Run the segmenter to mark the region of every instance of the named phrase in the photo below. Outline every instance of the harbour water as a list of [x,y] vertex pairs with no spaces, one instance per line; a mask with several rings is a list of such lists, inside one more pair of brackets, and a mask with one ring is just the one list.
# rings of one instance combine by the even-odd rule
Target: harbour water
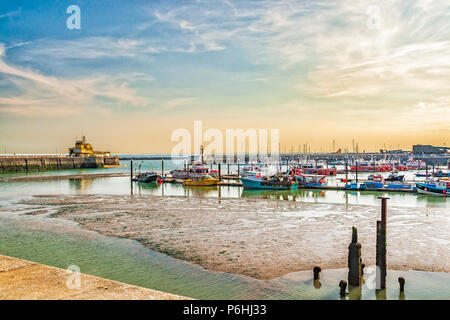
[[[136,285],[196,298],[209,299],[339,299],[338,284],[341,279],[346,279],[346,269],[324,270],[321,275],[320,286],[312,281],[312,271],[295,272],[270,280],[257,280],[247,276],[211,271],[148,249],[136,241],[105,236],[81,228],[77,223],[63,219],[27,214],[27,207],[19,202],[39,194],[90,194],[179,196],[201,198],[226,198],[273,199],[310,203],[330,204],[330,206],[321,206],[316,214],[327,214],[319,210],[329,210],[336,204],[365,207],[379,206],[379,192],[331,191],[308,190],[286,191],[256,191],[244,190],[240,187],[188,188],[175,184],[156,184],[146,185],[130,182],[129,177],[87,178],[80,179],[16,182],[0,182],[0,253],[62,268],[72,265],[79,265],[81,272]],[[389,270],[388,275],[388,286],[386,294],[387,299],[450,299],[450,274],[441,272],[403,271]],[[450,201],[446,198],[423,196],[412,194],[389,193],[389,205],[408,210],[418,207],[431,216],[437,210],[450,211]],[[35,173],[31,175],[59,175],[108,172],[128,172],[129,168],[73,170]],[[375,290],[364,284],[361,294],[355,293],[348,298],[376,299]],[[145,161],[141,167],[142,172],[149,169],[160,170],[160,161]],[[399,275],[407,279],[405,296],[399,296],[397,279]],[[165,164],[165,171],[180,167],[182,163],[170,164],[168,160]],[[339,183],[339,177],[330,177],[329,184]],[[408,172],[407,179],[414,180],[414,172]],[[361,180],[368,174],[359,174]],[[439,241],[449,241],[448,237]]]

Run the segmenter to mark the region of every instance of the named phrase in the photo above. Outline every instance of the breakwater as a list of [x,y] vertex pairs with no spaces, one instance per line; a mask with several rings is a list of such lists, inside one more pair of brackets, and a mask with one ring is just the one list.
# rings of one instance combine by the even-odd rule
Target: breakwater
[[110,157],[99,156],[85,157],[52,156],[4,156],[0,158],[0,173],[31,172],[35,172],[53,170],[82,169],[89,168],[102,168],[105,166],[119,165],[119,158],[114,156]]

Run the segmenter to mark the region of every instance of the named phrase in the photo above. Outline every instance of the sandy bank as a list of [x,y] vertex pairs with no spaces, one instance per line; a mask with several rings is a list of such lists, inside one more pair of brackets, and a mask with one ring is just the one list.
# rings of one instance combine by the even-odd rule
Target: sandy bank
[[[247,275],[260,279],[269,279],[302,270],[310,270],[316,265],[320,265],[322,269],[346,267],[348,246],[351,239],[351,226],[358,226],[359,240],[362,244],[363,261],[368,265],[374,264],[375,252],[375,227],[380,215],[380,208],[376,206],[306,203],[270,200],[198,198],[148,196],[83,195],[39,196],[23,203],[30,205],[30,211],[57,212],[56,216],[75,221],[85,228],[96,231],[104,235],[134,239],[151,249],[213,270]],[[449,234],[450,218],[445,208],[418,208],[388,207],[388,268],[401,270],[450,271]]]

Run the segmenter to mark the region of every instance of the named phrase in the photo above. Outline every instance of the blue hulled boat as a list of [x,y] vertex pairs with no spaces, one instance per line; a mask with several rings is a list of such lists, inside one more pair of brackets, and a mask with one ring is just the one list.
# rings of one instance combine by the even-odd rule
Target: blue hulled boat
[[282,180],[274,178],[266,179],[262,177],[261,173],[257,172],[247,172],[246,176],[240,179],[245,189],[259,189],[282,190],[288,190],[297,188],[297,183],[290,181],[286,180]]
[[424,183],[416,183],[417,191],[417,192],[421,194],[432,195],[443,196],[447,196],[450,191],[450,182],[446,181],[428,181]]

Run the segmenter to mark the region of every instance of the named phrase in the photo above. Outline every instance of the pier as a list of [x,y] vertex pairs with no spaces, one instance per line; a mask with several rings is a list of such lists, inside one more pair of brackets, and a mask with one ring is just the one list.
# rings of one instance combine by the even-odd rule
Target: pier
[[119,166],[119,158],[115,156],[97,156],[77,157],[61,156],[57,155],[51,156],[24,156],[0,156],[0,174],[11,173],[18,173],[37,172],[53,170],[66,170],[75,169],[98,168],[102,168],[106,166]]
[[35,299],[44,300],[109,300],[113,299],[128,300],[190,300],[190,298],[180,296],[160,291],[144,288],[80,273],[77,273],[21,259],[0,255],[0,300],[9,300]]

